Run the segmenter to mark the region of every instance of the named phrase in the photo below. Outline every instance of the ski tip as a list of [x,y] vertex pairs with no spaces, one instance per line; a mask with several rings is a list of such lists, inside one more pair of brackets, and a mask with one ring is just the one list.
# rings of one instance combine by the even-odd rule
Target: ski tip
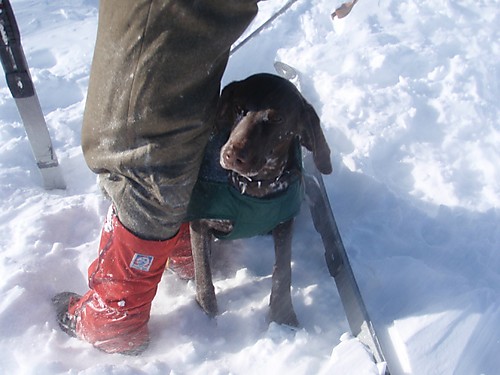
[[284,78],[289,79],[287,80],[292,80],[298,76],[297,71],[292,67],[291,66],[280,61],[276,61],[275,63],[274,61],[274,67],[278,74]]

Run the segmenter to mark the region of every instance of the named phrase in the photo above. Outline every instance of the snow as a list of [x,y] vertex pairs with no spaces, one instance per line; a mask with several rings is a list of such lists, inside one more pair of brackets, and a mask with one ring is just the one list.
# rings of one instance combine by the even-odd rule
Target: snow
[[[331,150],[335,173],[324,178],[336,218],[366,304],[379,334],[392,343],[403,374],[498,374],[500,366],[500,138],[499,111],[500,81],[499,8],[496,0],[463,0],[440,2],[425,0],[360,1],[347,18],[332,21],[329,16],[341,0],[300,0],[268,28],[231,57],[223,84],[261,71],[274,72],[273,62],[280,59],[300,70],[302,91],[319,112]],[[221,314],[214,320],[208,319],[194,303],[194,284],[179,281],[171,274],[165,274],[153,305],[151,322],[152,344],[140,358],[102,354],[83,342],[68,337],[57,328],[49,298],[61,290],[86,292],[86,269],[96,254],[99,234],[108,204],[99,193],[94,175],[86,168],[80,147],[80,130],[97,22],[97,0],[46,1],[14,0],[13,5],[23,39],[24,49],[67,185],[66,191],[44,191],[19,114],[2,75],[0,79],[0,309],[0,373],[9,374],[291,374],[379,374],[380,370],[356,338],[351,337],[337,291],[325,265],[321,241],[313,229],[307,207],[298,216],[293,249],[293,301],[301,326],[298,330],[266,323],[273,257],[272,243],[269,237],[222,243],[216,255],[215,282]],[[252,28],[256,28],[283,4],[266,0]]]

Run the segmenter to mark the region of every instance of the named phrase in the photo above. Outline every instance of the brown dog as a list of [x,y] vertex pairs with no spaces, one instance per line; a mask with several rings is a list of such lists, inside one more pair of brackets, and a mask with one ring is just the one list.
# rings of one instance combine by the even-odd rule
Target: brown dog
[[[298,212],[303,195],[301,172],[300,144],[311,151],[318,169],[325,174],[331,173],[330,151],[321,129],[319,118],[312,107],[289,81],[271,74],[258,74],[241,81],[231,83],[222,92],[217,111],[217,134],[207,148],[205,159],[190,205],[191,239],[195,267],[196,299],[206,313],[213,318],[218,311],[210,266],[211,245],[213,236],[220,238],[246,237],[272,232],[275,245],[275,262],[272,278],[272,288],[270,300],[270,321],[297,327],[298,321],[292,305],[290,289],[291,285],[291,251],[293,218]],[[250,210],[246,218],[233,210]],[[245,200],[231,203],[234,198]],[[259,226],[248,231],[247,226]],[[195,213],[199,207],[204,213]],[[256,209],[249,206],[256,202]],[[268,224],[263,222],[272,219]],[[225,195],[219,195],[223,190]]]

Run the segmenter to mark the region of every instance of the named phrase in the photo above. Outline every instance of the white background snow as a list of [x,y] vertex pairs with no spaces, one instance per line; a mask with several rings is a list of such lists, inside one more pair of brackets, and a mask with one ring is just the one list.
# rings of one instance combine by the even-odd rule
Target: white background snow
[[[325,178],[334,212],[363,295],[376,328],[395,346],[403,371],[412,374],[498,374],[500,370],[500,108],[500,9],[498,0],[431,1],[427,0],[360,0],[348,18],[332,22],[329,16],[341,0],[300,0],[285,14],[231,57],[223,84],[262,71],[273,72],[273,61],[283,60],[301,71],[303,93],[319,112],[332,152],[335,173]],[[108,204],[98,192],[95,176],[86,168],[80,147],[80,130],[98,17],[98,0],[68,0],[50,1],[16,0],[12,1],[23,39],[24,49],[67,185],[66,191],[44,191],[18,112],[2,75],[0,85],[0,374],[378,374],[377,368],[358,341],[343,334],[349,330],[334,283],[325,265],[321,240],[314,230],[306,206],[297,221],[293,254],[293,300],[301,326],[297,331],[265,322],[274,254],[270,238],[258,238],[224,244],[217,257],[216,284],[221,315],[210,321],[193,301],[194,286],[165,273],[153,306],[151,322],[152,344],[141,357],[102,354],[83,342],[68,337],[58,329],[49,299],[60,290],[86,292],[86,269],[97,253],[99,232]],[[284,1],[264,1],[253,29],[273,13]]]

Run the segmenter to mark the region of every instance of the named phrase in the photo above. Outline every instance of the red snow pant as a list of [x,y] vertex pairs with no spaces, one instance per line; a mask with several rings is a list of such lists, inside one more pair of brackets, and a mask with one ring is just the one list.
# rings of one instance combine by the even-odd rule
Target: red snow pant
[[109,353],[130,353],[145,348],[150,340],[147,325],[150,316],[151,304],[162,276],[168,258],[180,254],[186,256],[191,250],[189,240],[189,225],[184,223],[175,237],[162,241],[151,241],[138,238],[123,226],[114,212],[110,210],[102,231],[98,257],[90,266],[88,270],[90,290],[75,304],[69,307],[69,313],[77,317],[76,333],[79,338],[89,342],[99,349]]

